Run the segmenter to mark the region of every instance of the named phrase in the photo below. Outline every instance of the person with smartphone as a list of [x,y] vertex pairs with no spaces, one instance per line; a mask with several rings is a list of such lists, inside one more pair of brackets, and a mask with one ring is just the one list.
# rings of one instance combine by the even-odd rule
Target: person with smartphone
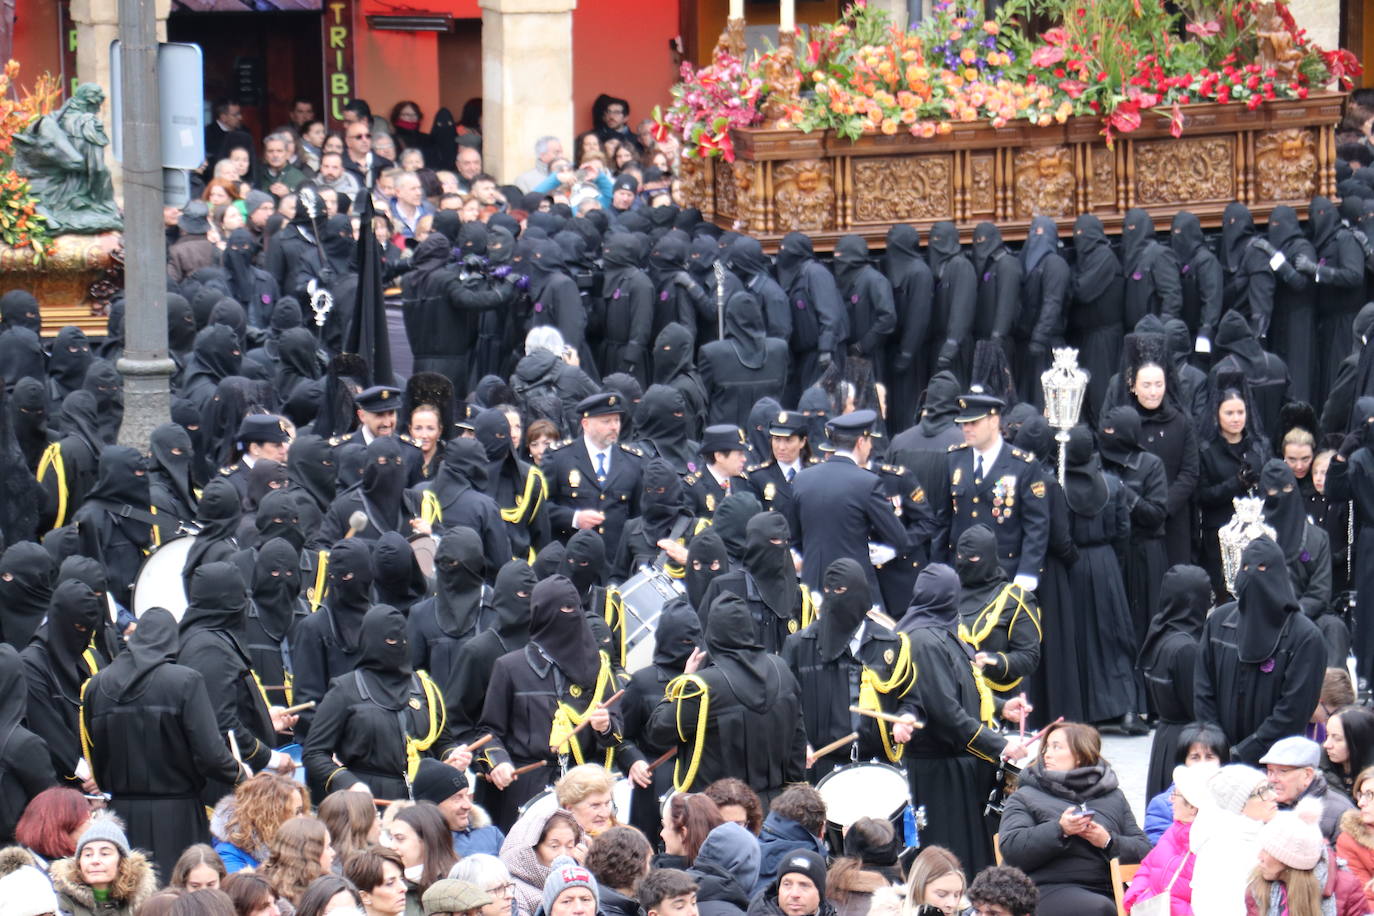
[[1066,722],[1051,725],[1044,734],[1038,757],[1020,773],[1018,788],[1005,803],[998,842],[1006,864],[1023,869],[1040,890],[1039,916],[1116,916],[1109,862],[1114,857],[1127,864],[1139,863],[1152,846],[1137,823],[1110,764],[1102,758],[1100,734],[1090,725]]

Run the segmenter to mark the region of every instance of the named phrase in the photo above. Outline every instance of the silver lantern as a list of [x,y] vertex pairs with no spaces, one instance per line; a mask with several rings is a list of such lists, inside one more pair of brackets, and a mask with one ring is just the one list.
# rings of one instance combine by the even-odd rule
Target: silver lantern
[[1089,373],[1077,365],[1077,348],[1055,348],[1052,352],[1052,367],[1040,375],[1045,404],[1045,415],[1050,426],[1057,430],[1055,439],[1059,444],[1059,481],[1062,487],[1065,480],[1065,452],[1070,430],[1078,424],[1083,400],[1089,379]]
[[1263,520],[1264,500],[1261,496],[1233,498],[1235,514],[1227,524],[1219,529],[1218,534],[1225,586],[1230,594],[1235,598],[1235,579],[1240,568],[1243,551],[1255,539],[1266,536],[1277,540],[1276,531]]

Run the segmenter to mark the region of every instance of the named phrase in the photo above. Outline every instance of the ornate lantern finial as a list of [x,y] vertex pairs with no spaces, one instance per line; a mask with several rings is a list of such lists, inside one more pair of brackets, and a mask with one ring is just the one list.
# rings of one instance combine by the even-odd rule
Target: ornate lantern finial
[[1063,486],[1065,474],[1065,448],[1069,438],[1069,430],[1077,425],[1090,374],[1077,365],[1077,348],[1057,348],[1052,351],[1052,367],[1040,375],[1045,403],[1045,415],[1050,426],[1057,430],[1056,439],[1059,444],[1059,482]]
[[1235,578],[1240,567],[1243,550],[1254,540],[1265,535],[1277,540],[1276,531],[1264,521],[1264,498],[1246,496],[1232,499],[1235,513],[1231,521],[1218,530],[1218,534],[1225,584],[1228,592],[1235,598]]

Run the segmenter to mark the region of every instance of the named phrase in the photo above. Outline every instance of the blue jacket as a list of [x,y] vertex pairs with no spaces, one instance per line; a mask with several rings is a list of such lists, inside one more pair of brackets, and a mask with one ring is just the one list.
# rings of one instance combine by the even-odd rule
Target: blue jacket
[[[609,176],[603,171],[599,171],[595,180],[600,200],[603,208],[608,210],[611,208],[613,193],[613,183]],[[556,174],[550,174],[533,188],[534,193],[549,194],[559,186],[559,181]]]
[[505,837],[503,832],[495,825],[479,826],[463,831],[452,831],[454,852],[461,858],[474,854],[483,853],[498,856]]
[[1172,824],[1174,820],[1173,809],[1170,799],[1174,787],[1172,783],[1170,786],[1150,800],[1147,805],[1143,828],[1152,845],[1157,845],[1160,839]]
[[793,820],[771,813],[766,816],[759,838],[760,862],[758,877],[750,893],[751,900],[775,881],[777,866],[789,852],[799,849],[804,849],[816,852],[825,860],[828,855],[824,841]]
[[248,868],[256,870],[259,866],[259,862],[249,853],[226,841],[221,840],[215,842],[213,846],[214,850],[220,857],[228,874],[233,874]]

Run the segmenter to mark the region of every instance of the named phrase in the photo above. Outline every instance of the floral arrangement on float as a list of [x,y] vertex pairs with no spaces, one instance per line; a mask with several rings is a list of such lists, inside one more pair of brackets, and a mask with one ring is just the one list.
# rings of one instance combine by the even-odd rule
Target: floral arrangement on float
[[17,174],[12,167],[13,138],[40,117],[54,111],[61,102],[62,91],[58,81],[46,73],[19,97],[14,90],[20,67],[18,60],[8,60],[0,74],[0,243],[15,249],[31,248],[35,266],[56,250],[46,224],[46,217],[36,211],[37,202],[32,193],[28,180]]
[[1186,126],[1183,106],[1195,103],[1242,104],[1253,109],[1269,101],[1299,99],[1334,82],[1347,89],[1363,69],[1349,50],[1322,50],[1297,26],[1284,0],[1093,0],[1007,0],[993,19],[982,19],[980,6],[957,0],[938,0],[932,15],[907,32],[893,27],[885,13],[856,0],[835,23],[814,27],[794,58],[787,47],[743,61],[719,47],[711,64],[698,70],[684,62],[681,82],[673,88],[673,104],[654,113],[661,134],[678,133],[687,156],[734,158],[729,129],[770,124],[811,132],[830,130],[850,140],[873,133],[930,138],[949,133],[955,124],[985,122],[1000,128],[1020,119],[1044,127],[1078,116],[1099,118],[1107,143],[1138,128],[1148,110],[1168,116],[1176,138]]

